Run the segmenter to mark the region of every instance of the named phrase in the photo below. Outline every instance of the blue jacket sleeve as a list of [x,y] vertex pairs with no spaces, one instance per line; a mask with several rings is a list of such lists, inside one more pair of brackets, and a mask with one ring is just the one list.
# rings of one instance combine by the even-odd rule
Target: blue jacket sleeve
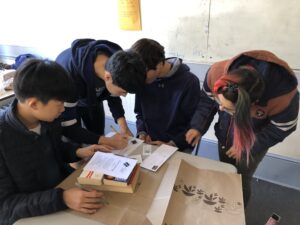
[[122,101],[120,97],[116,97],[110,96],[107,99],[108,105],[112,114],[113,117],[116,123],[119,118],[124,117],[125,112],[122,105]]
[[76,109],[77,101],[74,101],[70,102],[65,102],[65,111],[61,114],[60,119],[61,117],[61,124],[63,128],[63,135],[68,138],[78,143],[93,144],[97,144],[100,137],[100,136],[94,133],[89,131],[81,126],[77,119],[78,118]]
[[261,130],[256,134],[256,141],[252,149],[253,153],[265,150],[278,143],[283,141],[286,137],[296,130],[298,116],[299,108],[299,93],[297,93],[292,100],[288,107],[283,111],[277,114],[270,117],[270,122]]
[[10,175],[5,165],[5,162],[0,154],[0,219],[1,225],[11,225],[17,220],[21,218],[43,215],[56,212],[67,208],[63,200],[63,189],[52,189],[48,190],[29,193],[19,193],[18,188],[14,183],[13,179]]
[[198,101],[196,110],[192,118],[191,123],[191,128],[198,130],[201,134],[202,135],[204,135],[207,131],[208,130],[210,125],[214,118],[214,117],[218,110],[218,105],[213,98],[213,95],[210,89],[207,84],[207,77],[206,77],[201,90],[199,103]]
[[186,141],[185,135],[187,131],[191,128],[190,126],[190,122],[194,114],[198,104],[200,97],[200,83],[198,79],[199,78],[194,77],[194,79],[192,79],[187,83],[186,87],[185,92],[183,95],[181,104],[180,109],[183,117],[188,119],[188,122],[186,127],[184,128],[174,136],[173,135],[172,139],[178,148],[183,150],[186,149],[193,149],[193,146],[189,145]]

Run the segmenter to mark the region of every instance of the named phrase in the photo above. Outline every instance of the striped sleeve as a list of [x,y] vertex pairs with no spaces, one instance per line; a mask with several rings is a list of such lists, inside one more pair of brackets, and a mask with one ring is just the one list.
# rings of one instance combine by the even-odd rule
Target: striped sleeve
[[62,127],[66,127],[71,126],[77,123],[77,115],[76,110],[77,102],[64,102],[65,110],[61,115],[61,123]]
[[88,130],[82,127],[80,122],[79,122],[77,118],[78,118],[76,106],[77,106],[77,102],[65,102],[64,105],[65,106],[65,110],[62,114],[60,120],[61,118],[61,124],[63,128],[63,135],[68,138],[78,143],[93,144],[97,144],[99,140],[100,137],[101,136]]
[[282,131],[288,131],[294,129],[296,127],[298,119],[298,115],[296,119],[285,122],[277,122],[273,120],[271,120],[271,123],[275,126]]
[[289,135],[296,130],[299,110],[299,92],[293,98],[288,107],[283,111],[277,114],[270,117],[270,122],[260,131],[256,135],[256,141],[253,147],[252,151],[253,153],[265,150],[278,143],[283,141]]

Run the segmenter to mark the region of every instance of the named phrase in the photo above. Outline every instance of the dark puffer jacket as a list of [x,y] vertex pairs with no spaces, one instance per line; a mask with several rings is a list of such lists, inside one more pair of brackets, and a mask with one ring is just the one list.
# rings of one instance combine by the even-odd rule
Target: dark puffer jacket
[[17,101],[16,99],[9,108],[1,113],[0,122],[0,225],[7,225],[13,224],[17,220],[21,218],[47,214],[66,209],[62,196],[63,190],[55,188],[70,172],[67,162],[73,162],[78,160],[75,153],[77,147],[61,142],[61,127],[59,121],[51,123],[41,123],[41,136],[29,130],[17,119],[15,112]]

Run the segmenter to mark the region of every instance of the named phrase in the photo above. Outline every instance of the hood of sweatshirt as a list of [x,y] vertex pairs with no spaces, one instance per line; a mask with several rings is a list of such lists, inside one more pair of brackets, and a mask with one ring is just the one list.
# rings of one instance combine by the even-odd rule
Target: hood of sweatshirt
[[4,121],[16,130],[21,133],[23,133],[27,135],[31,135],[32,134],[22,122],[17,118],[16,113],[16,109],[18,101],[19,100],[15,99],[14,100],[9,107],[6,108],[1,114],[1,118],[0,120]]
[[94,77],[96,76],[94,68],[94,62],[96,58],[98,52],[101,51],[105,52],[109,56],[122,49],[120,46],[115,43],[105,40],[83,39],[78,39],[74,41],[73,42],[71,46],[73,64],[76,69],[81,75],[84,80],[87,81],[91,80],[94,81]]
[[176,76],[177,74],[181,75],[189,71],[190,71],[190,69],[187,65],[182,62],[182,59],[174,57],[171,57],[166,59],[166,61],[172,65],[172,66],[169,72],[162,79],[170,78],[175,75]]
[[[0,121],[6,122],[7,124],[15,130],[28,136],[29,137],[33,138],[33,139],[38,137],[39,135],[33,131],[30,130],[18,119],[17,114],[17,108],[18,100],[15,98],[11,104],[1,112],[0,113]],[[41,133],[45,133],[47,129],[52,129],[49,127],[53,126],[52,128],[57,126],[57,124],[60,124],[57,119],[54,124],[54,122],[49,123],[47,122],[40,121],[41,125]]]
[[[83,92],[88,105],[96,104],[97,100],[96,99],[97,97],[95,92],[96,72],[95,74],[94,63],[96,58],[99,51],[106,53],[109,56],[113,55],[116,52],[123,49],[120,46],[112,42],[105,40],[83,39],[76,39],[72,44],[68,54],[71,59],[70,61],[71,69],[71,75],[76,82],[79,86],[78,91]],[[105,87],[105,83],[101,80],[103,87]],[[61,57],[66,57],[65,55]]]

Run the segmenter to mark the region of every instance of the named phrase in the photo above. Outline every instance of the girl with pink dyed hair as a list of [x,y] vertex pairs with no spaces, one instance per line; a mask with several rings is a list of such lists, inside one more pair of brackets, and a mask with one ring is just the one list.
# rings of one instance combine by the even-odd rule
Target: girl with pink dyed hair
[[192,128],[186,134],[186,138],[187,142],[195,145],[201,138],[209,127],[217,111],[219,115],[219,119],[215,126],[215,133],[218,139],[219,155],[221,161],[230,163],[236,166],[238,173],[242,174],[244,201],[246,206],[251,194],[250,186],[252,177],[258,165],[270,147],[282,141],[296,129],[299,107],[299,95],[297,87],[297,79],[294,73],[287,63],[272,53],[267,51],[257,50],[242,53],[232,59],[226,60],[213,64],[207,73],[203,86],[201,96],[196,113],[195,113],[191,123]]

